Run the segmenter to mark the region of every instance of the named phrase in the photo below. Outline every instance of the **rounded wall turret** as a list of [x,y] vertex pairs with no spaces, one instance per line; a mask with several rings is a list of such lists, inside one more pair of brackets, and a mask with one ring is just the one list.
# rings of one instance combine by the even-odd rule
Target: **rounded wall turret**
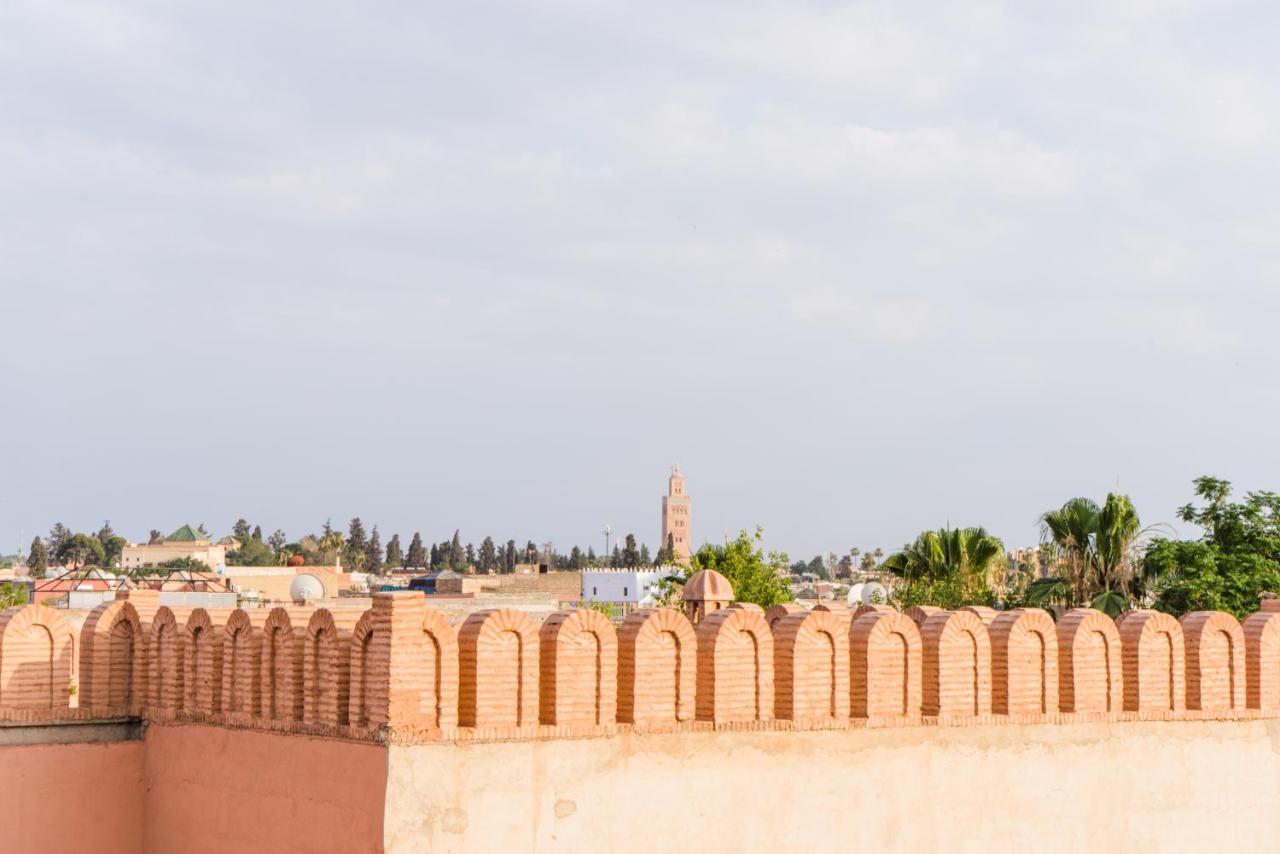
[[723,575],[714,570],[700,570],[692,575],[685,584],[683,595],[686,616],[696,625],[706,616],[730,605],[734,598],[734,592],[730,583]]

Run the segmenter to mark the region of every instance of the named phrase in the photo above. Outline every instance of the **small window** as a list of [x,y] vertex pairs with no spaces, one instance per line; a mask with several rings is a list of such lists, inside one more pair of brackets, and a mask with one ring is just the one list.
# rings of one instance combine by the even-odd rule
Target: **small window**
[[593,597],[597,595],[597,588],[593,586],[592,593]]
[[628,594],[628,589],[625,585],[623,588],[623,593],[624,599]]

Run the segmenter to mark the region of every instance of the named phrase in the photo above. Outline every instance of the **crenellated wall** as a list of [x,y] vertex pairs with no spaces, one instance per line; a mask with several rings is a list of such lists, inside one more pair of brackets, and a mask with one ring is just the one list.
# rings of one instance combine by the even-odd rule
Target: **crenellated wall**
[[202,723],[368,741],[470,741],[725,728],[789,730],[978,723],[1280,717],[1280,610],[1263,610],[1241,624],[1225,613],[1195,612],[1178,619],[1152,611],[1130,611],[1117,623],[1098,611],[1076,608],[1055,623],[1044,611],[914,608],[903,614],[881,606],[851,611],[730,607],[711,614],[695,626],[675,610],[641,610],[629,615],[619,631],[600,614],[586,609],[557,612],[539,626],[519,610],[478,611],[454,628],[417,593],[378,593],[370,610],[311,608],[217,610],[161,607],[152,591],[131,591],[93,611],[79,636],[79,708],[70,708],[69,677],[76,638],[57,611],[30,605],[0,614],[0,718],[12,720],[141,716],[153,721]]

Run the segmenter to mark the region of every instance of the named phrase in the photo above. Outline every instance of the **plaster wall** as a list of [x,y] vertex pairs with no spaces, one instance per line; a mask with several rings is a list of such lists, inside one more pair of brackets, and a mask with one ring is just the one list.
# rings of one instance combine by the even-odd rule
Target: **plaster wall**
[[187,854],[330,852],[357,854],[381,851],[387,759],[384,746],[196,725],[169,726],[152,724],[146,735],[145,780],[147,790],[145,840],[129,852],[180,852]]
[[830,847],[899,852],[1143,852],[1276,850],[1280,817],[1280,720],[913,728],[839,731],[622,734],[615,738],[390,747],[385,828],[387,852],[523,851],[558,852],[696,851],[700,854],[824,849]]
[[142,849],[144,817],[144,744],[138,740],[95,743],[6,745],[0,748],[0,794],[3,798],[5,817],[0,834],[0,851],[51,854],[138,854]]

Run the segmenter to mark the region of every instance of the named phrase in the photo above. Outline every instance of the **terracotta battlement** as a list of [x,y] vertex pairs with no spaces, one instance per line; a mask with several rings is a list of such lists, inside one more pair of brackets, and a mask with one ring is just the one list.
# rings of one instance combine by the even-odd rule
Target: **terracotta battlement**
[[[478,611],[455,628],[418,593],[377,594],[370,610],[301,607],[222,611],[160,606],[150,591],[132,591],[94,610],[78,637],[56,610],[29,605],[0,614],[0,721],[117,719],[124,716],[370,741],[415,742],[606,736],[620,731],[789,730],[1008,723],[1280,717],[1280,611],[1260,611],[1241,624],[1225,612],[1193,612],[1179,620],[1154,611],[1129,611],[1117,623],[1095,609],[1073,609],[1055,623],[1045,611],[914,608],[903,614],[881,605],[848,612],[726,607],[695,625],[676,610],[633,611],[619,629],[594,610],[560,610],[539,626],[519,610]],[[69,693],[70,677],[78,669],[79,694]]]

